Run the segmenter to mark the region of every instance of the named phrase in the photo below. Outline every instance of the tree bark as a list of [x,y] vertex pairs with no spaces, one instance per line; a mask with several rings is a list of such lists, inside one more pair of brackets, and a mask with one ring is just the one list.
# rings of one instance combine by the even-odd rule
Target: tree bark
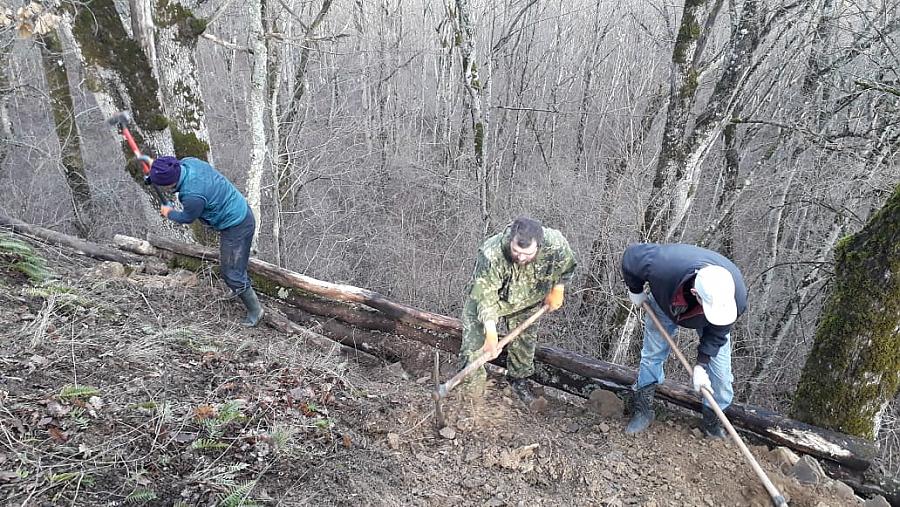
[[51,115],[59,143],[63,174],[71,195],[73,214],[72,224],[80,237],[85,238],[89,236],[91,228],[89,218],[92,206],[91,190],[85,170],[81,149],[80,136],[75,120],[75,114],[62,44],[55,30],[39,37],[42,65],[50,98]]
[[[157,60],[154,64],[158,74],[163,109],[167,119],[167,125],[172,137],[174,155],[180,158],[194,157],[214,163],[209,143],[209,133],[205,118],[205,104],[197,72],[197,65],[195,56],[197,40],[206,29],[207,21],[196,17],[192,10],[198,6],[198,2],[193,0],[167,0],[157,1],[155,11],[158,24],[155,31],[155,44]],[[141,46],[149,46],[148,41],[140,41]]]
[[[10,57],[15,39],[11,29],[7,32],[0,34],[0,169],[4,166],[9,150],[12,139],[12,129],[8,106],[9,98],[12,91],[10,87]],[[3,176],[2,170],[0,170],[0,180],[2,180]]]
[[[158,84],[152,69],[152,64],[139,44],[129,36],[113,0],[93,0],[89,6],[79,7],[73,15],[70,24],[67,14],[61,24],[59,32],[64,39],[64,43],[71,42],[75,53],[84,63],[83,79],[90,84],[103,117],[109,117],[122,110],[130,110],[135,121],[129,127],[139,146],[152,149],[156,154],[173,152],[172,138],[167,129],[167,121],[161,106]],[[149,187],[143,183],[143,175],[138,165],[125,163],[123,167],[147,197],[143,210],[148,223],[161,225],[163,222],[157,210],[160,203]],[[110,128],[110,134],[115,135],[122,148],[125,161],[129,160],[133,155],[119,135]]]
[[900,387],[900,184],[882,209],[872,217],[861,231],[841,241],[836,248],[836,273],[832,291],[827,300],[817,328],[813,348],[805,364],[794,400],[793,413],[798,419],[815,422],[827,428],[870,439],[878,436],[880,415],[889,401],[896,396]]
[[247,106],[247,110],[251,134],[250,159],[245,186],[248,203],[257,221],[252,244],[255,250],[262,225],[261,202],[261,187],[266,151],[265,114],[267,66],[268,55],[263,24],[264,9],[263,4],[264,0],[254,0],[246,3],[245,7],[248,11],[250,21],[248,46],[251,50],[250,81],[250,88]]
[[455,0],[456,9],[455,14],[456,31],[461,61],[462,79],[462,84],[466,94],[473,131],[473,150],[482,225],[482,235],[486,236],[490,228],[490,212],[492,196],[490,194],[490,169],[485,157],[487,140],[487,122],[485,113],[482,105],[483,85],[477,60],[477,45],[474,21],[468,0]]

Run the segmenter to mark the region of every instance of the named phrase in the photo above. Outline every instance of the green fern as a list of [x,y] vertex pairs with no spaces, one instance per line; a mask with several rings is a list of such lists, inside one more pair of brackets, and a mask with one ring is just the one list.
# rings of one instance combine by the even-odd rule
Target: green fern
[[218,416],[204,420],[203,423],[209,435],[214,437],[221,435],[223,428],[233,421],[239,421],[244,419],[244,416],[240,413],[240,409],[243,403],[241,401],[233,400],[224,403],[217,408]]
[[14,238],[7,234],[0,235],[0,252],[13,255],[25,256],[33,254],[33,249],[26,243],[20,240]]
[[203,451],[212,450],[220,450],[228,447],[229,445],[226,443],[220,442],[214,439],[208,439],[202,438],[196,440],[191,444],[191,448],[197,450]]
[[254,507],[258,505],[257,503],[253,502],[249,495],[251,491],[256,485],[256,481],[249,481],[238,485],[231,487],[221,499],[219,505],[222,507]]
[[100,394],[100,390],[94,387],[88,386],[78,386],[66,385],[60,390],[59,398],[63,400],[73,398],[88,398]]
[[51,275],[46,265],[46,261],[34,251],[30,245],[9,235],[0,235],[0,266],[5,266],[25,274],[31,281],[36,283],[44,280]]
[[89,475],[82,472],[65,472],[51,475],[49,479],[51,484],[55,485],[64,483],[75,482],[86,485],[94,485],[94,479]]
[[157,494],[153,490],[145,489],[134,489],[125,499],[125,503],[130,503],[141,504],[149,502],[158,498]]

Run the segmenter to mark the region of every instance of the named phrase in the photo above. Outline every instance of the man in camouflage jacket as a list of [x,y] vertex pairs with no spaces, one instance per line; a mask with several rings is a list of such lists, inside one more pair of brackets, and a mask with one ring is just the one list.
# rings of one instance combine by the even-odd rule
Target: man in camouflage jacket
[[[563,303],[564,285],[570,281],[577,263],[570,245],[558,230],[541,226],[539,221],[520,216],[502,232],[486,239],[479,249],[474,272],[467,289],[468,295],[462,313],[463,337],[460,352],[460,369],[484,353],[495,353],[498,340],[496,325],[498,320],[504,318],[510,330],[528,318],[541,303],[549,305],[551,311],[558,309]],[[518,396],[529,407],[535,399],[525,379],[534,373],[533,362],[536,344],[536,326],[532,326],[507,346],[507,379]],[[480,368],[469,378],[470,391],[482,393],[486,380],[485,368]]]

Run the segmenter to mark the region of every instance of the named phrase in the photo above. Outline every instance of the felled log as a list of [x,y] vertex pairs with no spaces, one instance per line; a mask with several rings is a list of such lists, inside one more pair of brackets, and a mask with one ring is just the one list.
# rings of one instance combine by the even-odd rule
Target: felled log
[[97,259],[135,265],[142,262],[141,258],[127,254],[121,251],[38,226],[27,223],[0,213],[0,226],[14,232],[46,241],[50,243],[66,247],[81,255]]
[[[428,329],[438,330],[460,328],[458,320],[438,314],[421,310],[413,307],[392,301],[377,292],[348,285],[326,282],[281,268],[273,264],[256,259],[250,259],[249,270],[282,287],[296,289],[337,301],[362,304],[378,310],[396,320]],[[169,240],[161,237],[151,236],[148,240],[154,247],[175,253],[203,260],[218,260],[219,254],[217,250],[197,245],[190,245]]]
[[[350,286],[319,281],[252,258],[248,268],[262,283],[264,290],[311,313],[332,317],[354,326],[385,331],[453,352],[458,350],[461,331],[460,320],[396,303],[375,292]],[[831,460],[853,470],[865,470],[876,454],[874,443],[866,440],[829,431],[786,418],[762,408],[734,403],[726,412],[734,426],[754,433],[766,441],[823,459]],[[541,346],[536,350],[537,381],[583,397],[588,396],[593,389],[600,388],[616,391],[629,390],[637,375],[634,369],[579,355],[555,347]],[[152,236],[148,241],[158,249],[193,259],[216,260],[219,252],[196,245],[188,245]],[[656,390],[660,399],[694,410],[700,410],[699,399],[688,386],[667,381]],[[380,312],[349,306],[338,310],[335,303],[316,301],[315,297],[367,306]]]

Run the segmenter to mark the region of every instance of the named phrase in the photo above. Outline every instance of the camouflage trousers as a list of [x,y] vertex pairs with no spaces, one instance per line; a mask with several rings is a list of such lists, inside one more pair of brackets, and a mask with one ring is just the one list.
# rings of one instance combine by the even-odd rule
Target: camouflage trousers
[[[537,340],[537,324],[533,324],[506,347],[507,357],[507,376],[514,378],[525,378],[531,376],[534,372],[534,357]],[[480,355],[479,351],[484,343],[484,326],[479,320],[477,314],[477,303],[469,299],[463,308],[462,319],[463,333],[459,356],[459,369],[463,368]],[[465,388],[482,392],[486,381],[486,368],[481,367],[470,375],[463,384]],[[527,319],[534,312],[534,307],[529,307],[512,314],[500,317],[506,321],[507,327],[511,330]]]

